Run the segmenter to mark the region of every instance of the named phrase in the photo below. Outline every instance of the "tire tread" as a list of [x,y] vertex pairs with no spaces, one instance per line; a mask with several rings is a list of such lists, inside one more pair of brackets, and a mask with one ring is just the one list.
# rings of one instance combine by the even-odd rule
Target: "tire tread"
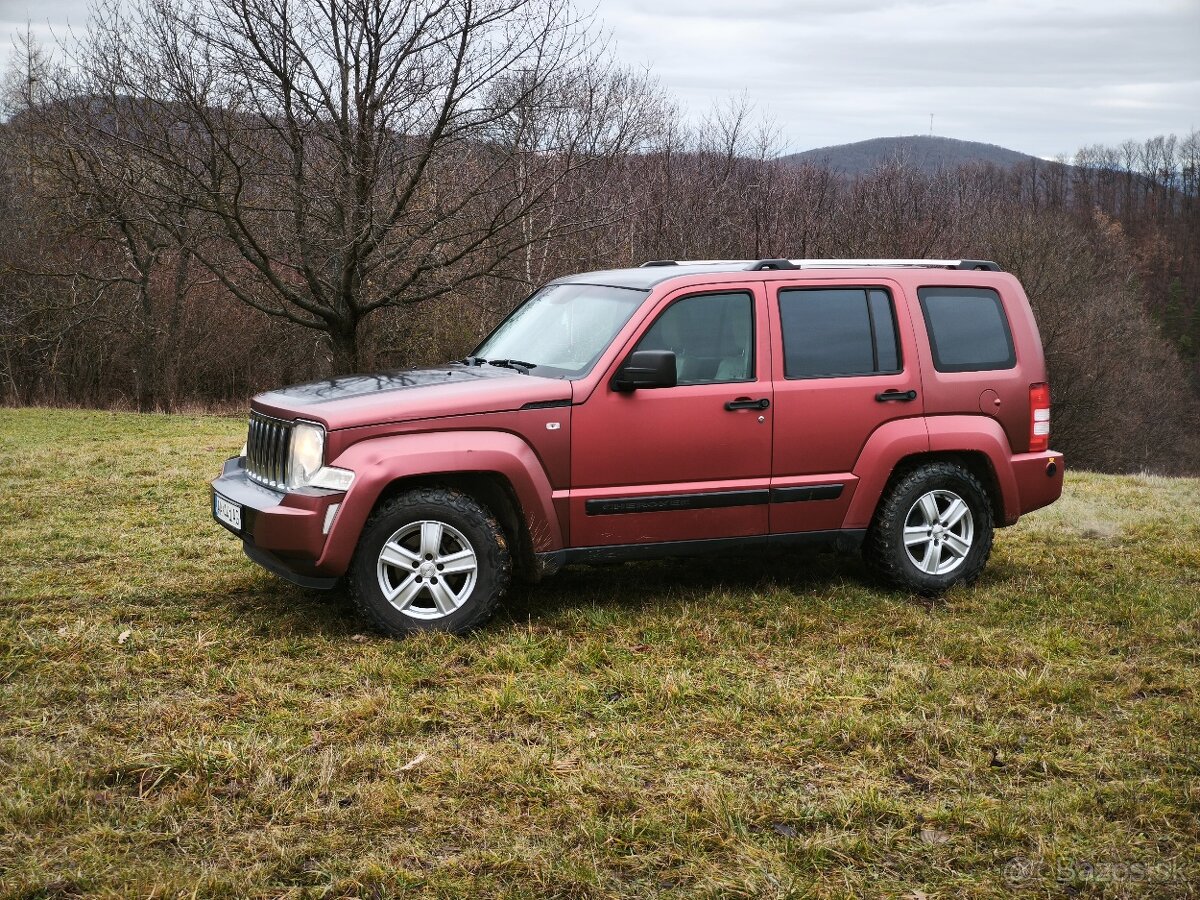
[[[511,575],[511,556],[504,531],[493,514],[471,496],[455,489],[434,487],[421,487],[399,494],[380,505],[365,524],[350,567],[348,582],[350,599],[360,615],[379,631],[394,637],[402,637],[426,630],[449,630],[460,635],[481,626],[493,615],[508,587]],[[370,593],[374,587],[375,558],[367,559],[363,555],[367,545],[373,543],[367,538],[382,521],[401,515],[407,510],[419,506],[432,506],[450,509],[468,520],[474,519],[495,538],[484,542],[485,546],[474,548],[483,568],[484,564],[495,573],[491,590],[484,596],[474,597],[466,604],[468,615],[449,629],[422,624],[419,620],[403,618],[402,624],[410,627],[399,627],[385,616]],[[361,569],[365,565],[369,568],[370,576],[365,587],[360,582],[365,576]]]
[[[868,531],[863,547],[863,555],[869,567],[882,579],[894,585],[927,597],[937,596],[957,584],[971,585],[979,578],[990,556],[994,536],[993,513],[988,493],[978,478],[968,469],[956,463],[947,461],[934,461],[921,464],[898,475],[888,487]],[[977,564],[963,569],[949,580],[916,572],[907,565],[903,546],[896,546],[890,536],[895,532],[898,519],[903,520],[910,510],[904,499],[912,490],[933,479],[956,479],[966,483],[976,494],[981,507],[977,532],[981,552]]]

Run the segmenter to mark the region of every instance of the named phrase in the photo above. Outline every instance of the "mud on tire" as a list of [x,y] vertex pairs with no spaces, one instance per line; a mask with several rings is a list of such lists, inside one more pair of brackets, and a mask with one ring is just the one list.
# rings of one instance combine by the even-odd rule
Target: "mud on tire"
[[[953,462],[940,461],[923,464],[897,477],[885,492],[868,532],[863,549],[864,556],[871,569],[888,583],[924,596],[938,596],[957,584],[970,584],[979,577],[990,555],[994,531],[992,507],[987,492],[977,477],[964,467]],[[967,512],[955,504],[954,499],[961,500]],[[964,534],[970,537],[964,549]]]
[[471,496],[450,488],[417,488],[386,501],[372,514],[363,531],[348,573],[349,594],[360,613],[377,629],[396,638],[431,629],[461,634],[479,626],[491,617],[511,580],[511,559],[506,535],[494,515]]

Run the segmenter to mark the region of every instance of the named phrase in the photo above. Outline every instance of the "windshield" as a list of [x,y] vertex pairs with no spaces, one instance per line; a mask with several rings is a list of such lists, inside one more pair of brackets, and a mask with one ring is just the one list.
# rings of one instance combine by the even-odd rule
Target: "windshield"
[[537,375],[573,378],[587,374],[618,332],[645,299],[647,292],[640,290],[580,284],[559,284],[547,286],[535,294],[513,312],[472,355],[487,360],[521,360],[533,365]]

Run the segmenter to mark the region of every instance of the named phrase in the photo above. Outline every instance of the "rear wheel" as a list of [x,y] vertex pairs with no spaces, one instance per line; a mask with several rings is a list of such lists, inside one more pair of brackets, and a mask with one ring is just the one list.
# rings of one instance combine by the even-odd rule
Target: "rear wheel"
[[990,554],[993,538],[992,509],[986,490],[970,471],[954,462],[935,462],[922,465],[906,473],[891,485],[880,504],[864,545],[864,553],[869,564],[885,579],[900,587],[928,596],[943,593],[955,584],[974,582],[982,571]]
[[478,626],[490,617],[509,584],[511,565],[505,534],[493,515],[470,496],[450,489],[422,488],[401,495],[385,503],[367,523],[351,566],[350,580],[351,594],[360,612],[381,630],[396,637],[421,631],[434,630],[462,633]]

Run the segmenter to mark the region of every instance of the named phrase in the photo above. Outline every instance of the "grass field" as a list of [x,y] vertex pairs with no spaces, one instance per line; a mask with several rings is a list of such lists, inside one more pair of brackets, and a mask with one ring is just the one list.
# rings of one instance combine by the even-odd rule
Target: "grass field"
[[242,442],[244,424],[234,419],[0,409],[0,895],[17,897],[122,896],[768,897],[819,896],[973,897],[1016,893],[1186,896],[1200,891],[1200,481],[1069,474],[1065,500],[1001,533],[982,581],[933,605],[870,584],[858,559],[821,555],[681,561],[573,570],[516,594],[489,627],[467,639],[431,635],[396,643],[366,632],[344,600],[291,587],[254,567],[209,516],[205,482]]

